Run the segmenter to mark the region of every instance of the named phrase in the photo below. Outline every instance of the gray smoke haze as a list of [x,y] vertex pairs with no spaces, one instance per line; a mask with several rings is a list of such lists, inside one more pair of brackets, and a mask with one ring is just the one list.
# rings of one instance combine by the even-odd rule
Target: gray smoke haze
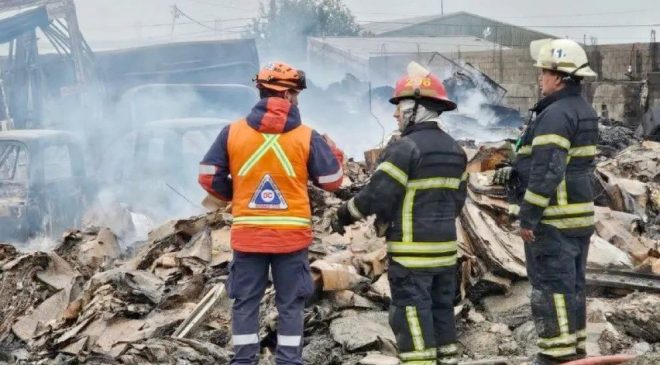
[[[45,127],[71,131],[84,141],[87,170],[90,178],[87,198],[90,208],[81,219],[87,224],[109,225],[127,242],[143,239],[148,229],[167,219],[197,214],[203,211],[200,203],[205,194],[197,184],[197,165],[224,124],[246,114],[255,100],[255,94],[241,90],[239,98],[207,94],[190,85],[173,89],[160,85],[131,89],[112,100],[101,94],[95,102],[104,106],[102,119],[86,118],[87,114],[101,111],[81,110],[72,98],[49,99],[44,105]],[[82,31],[95,51],[173,42],[235,38],[244,31],[243,26],[258,14],[259,1],[176,1],[179,7],[203,25],[177,19],[172,27],[172,3],[160,0],[96,0],[92,1],[76,1]],[[298,57],[302,50],[260,50],[260,65],[279,59],[313,72],[309,74],[310,87],[301,94],[300,105],[303,121],[322,133],[328,133],[350,157],[362,160],[364,151],[381,145],[385,135],[396,129],[392,105],[387,102],[392,90],[382,85],[369,85],[369,80],[357,80],[346,72],[324,72]],[[592,0],[581,2],[577,11],[573,1],[563,0],[547,3],[512,0],[494,2],[466,1],[444,1],[444,12],[467,11],[560,36],[567,36],[581,41],[585,37],[597,37],[599,43],[647,41],[652,27],[588,28],[565,27],[579,25],[657,23],[660,7],[654,0],[622,2]],[[500,125],[490,99],[476,88],[468,90],[462,95],[457,112],[442,114],[445,125],[456,138],[468,138],[481,142],[515,136],[515,129]],[[361,23],[440,13],[439,0],[396,1],[346,0],[347,4]],[[452,66],[430,65],[431,69],[442,79],[450,78],[457,70]],[[19,195],[6,183],[0,191],[0,199],[12,199]],[[28,243],[37,250],[49,245],[49,240],[38,236]],[[187,124],[186,131],[177,130],[177,124]],[[40,37],[40,46],[44,44],[44,37]],[[478,87],[485,80],[477,80]]]
[[[443,0],[445,13],[465,11],[517,25],[524,26],[560,37],[569,37],[581,42],[585,36],[589,41],[594,36],[600,44],[614,43],[649,42],[651,27],[634,25],[657,24],[660,16],[660,5],[654,0],[633,0],[624,2],[612,0],[585,0],[576,5],[575,1],[565,0],[545,2],[522,0],[502,0],[497,2],[478,0]],[[213,29],[207,29],[191,24],[180,24],[175,27],[175,36],[188,37],[236,36],[247,22],[258,13],[260,0],[244,0],[239,2],[227,0],[183,0],[175,1],[153,0],[98,0],[90,1],[76,0],[81,26],[93,43],[111,45],[115,42],[166,41],[171,37],[171,7],[174,3],[193,17],[202,21]],[[419,0],[404,2],[397,0],[344,0],[361,24],[376,21],[385,21],[410,17],[441,14],[441,0]],[[627,27],[593,27],[593,25],[609,25],[630,25]],[[656,31],[660,31],[660,27],[656,26]]]

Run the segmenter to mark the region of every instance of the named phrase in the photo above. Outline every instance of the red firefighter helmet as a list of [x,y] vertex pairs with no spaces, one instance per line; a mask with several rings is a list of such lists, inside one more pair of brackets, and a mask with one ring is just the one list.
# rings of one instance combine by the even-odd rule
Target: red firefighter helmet
[[440,112],[453,110],[457,107],[456,103],[449,99],[445,88],[441,80],[440,80],[428,70],[415,62],[411,62],[408,67],[408,73],[400,79],[396,84],[393,97],[389,101],[393,104],[397,105],[402,100],[406,99],[419,100],[419,103],[429,109],[435,110]]
[[300,91],[306,88],[306,80],[304,71],[298,70],[287,64],[279,62],[275,62],[268,65],[261,69],[254,79],[258,88],[265,88],[280,91],[293,90]]

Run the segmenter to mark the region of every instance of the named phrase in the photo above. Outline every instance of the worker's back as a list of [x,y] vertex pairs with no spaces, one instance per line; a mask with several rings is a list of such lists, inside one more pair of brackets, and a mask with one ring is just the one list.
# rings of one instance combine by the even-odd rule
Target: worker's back
[[297,107],[284,98],[270,97],[261,99],[246,117],[231,124],[222,131],[201,165],[200,182],[207,191],[221,199],[231,201],[233,218],[231,240],[232,248],[241,252],[284,253],[294,252],[308,247],[312,240],[311,213],[307,185],[309,180],[327,190],[334,190],[338,188],[343,176],[341,165],[341,151],[334,151],[317,132],[302,124]]
[[[250,251],[250,247],[271,252],[292,252],[306,247],[308,239],[311,235],[311,213],[307,187],[309,173],[307,163],[309,156],[312,131],[309,127],[299,124],[292,125],[286,129],[266,125],[258,131],[246,120],[241,120],[231,125],[228,138],[228,148],[229,162],[233,185],[232,213],[234,218],[232,229],[232,242],[239,250]],[[273,240],[273,235],[286,237]]]
[[[456,261],[456,233],[455,220],[464,204],[466,195],[466,176],[465,172],[467,161],[465,153],[452,137],[438,127],[436,121],[427,121],[410,126],[404,130],[402,138],[389,148],[387,154],[395,160],[408,159],[405,192],[395,204],[388,218],[391,223],[387,233],[387,240],[389,244],[389,251],[394,260],[405,266],[413,268],[434,268],[454,265]],[[424,252],[415,252],[420,244],[425,247]],[[429,243],[437,244],[437,248]]]

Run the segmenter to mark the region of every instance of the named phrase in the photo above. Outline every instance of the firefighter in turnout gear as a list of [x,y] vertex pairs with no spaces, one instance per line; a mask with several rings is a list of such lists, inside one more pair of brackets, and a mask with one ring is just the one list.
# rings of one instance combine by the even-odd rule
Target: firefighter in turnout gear
[[586,53],[576,42],[566,39],[548,39],[532,42],[531,54],[537,68],[541,68],[540,83],[543,98],[532,108],[532,118],[516,145],[517,155],[512,167],[496,172],[496,181],[508,184],[510,205],[509,212],[520,217],[520,234],[524,241],[528,276],[532,285],[531,306],[539,338],[538,345],[540,350],[531,364],[557,364],[569,359],[585,357],[586,322],[585,270],[590,239],[594,229],[594,196],[592,181],[598,134],[598,120],[596,112],[581,95],[581,80],[585,77],[595,77],[596,73],[589,67]]
[[388,146],[382,154],[379,164],[368,185],[338,211],[331,224],[336,232],[343,233],[344,227],[373,214],[377,215],[377,221],[388,223],[386,234],[389,260],[388,276],[392,290],[392,300],[390,308],[390,324],[396,336],[401,364],[457,364],[458,359],[453,309],[456,287],[456,267],[457,253],[455,221],[466,200],[466,155],[456,141],[443,130],[439,116],[442,112],[456,109],[456,104],[448,99],[442,81],[421,66],[413,62],[408,67],[408,74],[396,83],[394,97],[389,101],[398,107],[394,115],[398,121],[402,137]]
[[233,222],[231,232],[231,245],[234,251],[227,286],[228,296],[234,299],[232,311],[232,339],[235,355],[230,364],[257,364],[260,347],[259,330],[259,307],[271,274],[276,293],[275,299],[278,313],[276,365],[302,365],[303,310],[306,297],[314,293],[309,265],[308,248],[312,241],[311,214],[307,183],[310,179],[318,186],[330,192],[338,189],[343,179],[343,155],[328,138],[302,124],[297,106],[297,95],[305,86],[305,74],[284,63],[273,63],[262,69],[255,79],[262,98],[248,115],[224,128],[200,164],[199,182],[207,192],[219,199],[232,202]]

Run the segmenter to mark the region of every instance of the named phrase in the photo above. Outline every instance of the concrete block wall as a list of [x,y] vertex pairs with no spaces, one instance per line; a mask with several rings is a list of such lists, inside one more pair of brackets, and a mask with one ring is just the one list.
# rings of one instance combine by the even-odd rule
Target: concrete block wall
[[[632,44],[624,44],[593,46],[587,46],[586,50],[592,66],[599,74],[599,81],[632,81],[626,74],[629,66],[632,66],[632,77],[637,80],[645,79],[647,74],[652,71],[652,62],[650,58],[651,51],[649,43],[636,43]],[[469,52],[462,52],[459,58],[478,67],[492,78],[501,83],[535,83],[539,71],[532,66],[534,62],[531,57],[528,49],[497,49],[491,51]]]
[[[604,104],[611,118],[636,124],[648,105],[656,102],[658,83],[649,83],[646,87],[644,81],[654,67],[650,56],[652,44],[636,43],[595,46],[585,47],[592,67],[599,75],[598,80],[585,83],[585,95],[600,115]],[[497,49],[492,51],[470,52],[461,53],[460,59],[477,67],[508,90],[505,102],[523,112],[533,106],[540,96],[537,85],[539,71],[535,68],[528,49]],[[645,99],[644,87],[648,88],[648,104]],[[632,72],[627,76],[630,65]]]
[[639,81],[604,81],[591,83],[591,101],[592,105],[599,115],[604,114],[602,109],[606,109],[608,116],[612,119],[626,122],[632,125],[637,125],[644,112],[643,108],[645,101],[642,97],[642,90],[645,86],[645,82]]
[[[651,60],[652,44],[637,43],[594,46],[587,46],[586,50],[592,67],[599,75],[598,80],[585,82],[585,96],[599,113],[604,105],[612,119],[636,122],[652,102],[658,104],[658,83],[642,83],[653,69],[653,61],[658,66],[658,60]],[[538,80],[539,70],[533,67],[534,62],[531,57],[528,49],[502,49],[496,48],[488,51],[451,53],[444,55],[452,59],[470,63],[509,90],[504,102],[516,108],[523,114],[539,100]],[[333,72],[340,78],[346,72],[351,72],[360,79],[371,81],[373,86],[392,85],[399,78],[408,62],[414,60],[426,65],[433,60],[429,67],[440,75],[447,66],[443,66],[443,60],[432,53],[396,54],[370,57],[366,60],[353,55],[323,48],[310,40],[309,59],[313,69],[317,68],[319,73],[328,74]],[[629,65],[632,71],[628,75]]]
[[508,91],[504,99],[504,103],[509,106],[516,108],[523,115],[527,115],[529,109],[536,103],[539,98],[539,89],[537,83],[530,84],[520,83],[505,83],[500,85]]

